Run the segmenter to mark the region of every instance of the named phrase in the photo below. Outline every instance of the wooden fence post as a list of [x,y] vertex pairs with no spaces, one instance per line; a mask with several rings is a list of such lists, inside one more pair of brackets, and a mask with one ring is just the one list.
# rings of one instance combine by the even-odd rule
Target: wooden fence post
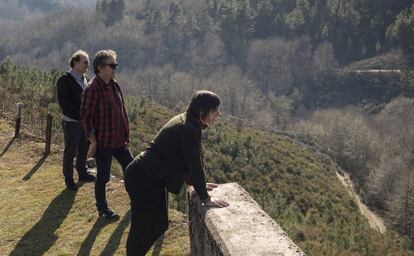
[[45,151],[44,154],[47,155],[50,153],[51,142],[52,128],[52,117],[49,113],[47,116],[46,137]]
[[14,138],[17,138],[19,136],[21,123],[21,112],[23,104],[21,103],[17,103],[16,105],[16,109],[15,126],[15,131]]

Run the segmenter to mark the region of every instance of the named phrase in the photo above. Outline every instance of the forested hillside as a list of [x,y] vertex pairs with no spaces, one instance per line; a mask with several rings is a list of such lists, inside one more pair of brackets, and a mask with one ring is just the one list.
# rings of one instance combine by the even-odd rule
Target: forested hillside
[[[93,6],[96,2],[96,0],[3,0],[0,4],[0,15],[2,18],[21,19],[21,16],[24,12],[27,16],[27,14],[35,12],[47,12],[68,7],[83,7],[87,6],[89,7]],[[10,15],[11,14],[21,14],[16,16]],[[13,11],[17,11],[17,13],[13,13]],[[12,13],[9,12],[12,11]]]
[[[151,122],[138,125],[138,138],[134,147],[140,147],[151,138],[151,131],[172,113],[161,111],[163,117],[151,116],[153,109],[146,104],[159,104],[176,112],[181,111],[194,90],[202,88],[215,91],[223,100],[222,110],[236,121],[236,128],[243,132],[223,141],[232,145],[227,149],[213,149],[231,153],[218,156],[221,162],[213,168],[249,170],[245,172],[213,176],[217,179],[238,177],[243,185],[250,186],[237,175],[248,175],[269,166],[269,174],[276,170],[269,180],[277,181],[276,173],[283,175],[284,171],[277,169],[277,160],[252,162],[238,159],[242,145],[250,132],[243,128],[250,126],[268,131],[280,130],[296,134],[297,138],[325,152],[350,175],[362,199],[385,219],[387,225],[410,239],[413,247],[414,233],[414,145],[414,118],[412,112],[414,105],[414,0],[185,0],[100,0],[91,6],[91,2],[54,0],[31,1],[27,0],[8,0],[0,3],[0,60],[4,61],[0,67],[1,81],[2,108],[12,110],[14,100],[20,99],[37,111],[28,112],[26,118],[39,121],[32,123],[35,132],[42,125],[46,111],[59,115],[51,86],[60,72],[68,68],[67,60],[74,51],[80,48],[89,52],[92,58],[96,50],[109,48],[117,51],[120,66],[117,77],[130,101],[130,116],[136,121],[147,114]],[[257,155],[264,159],[269,156],[259,151]],[[148,133],[139,133],[144,126]],[[31,68],[18,68],[15,64]]]
[[[319,1],[297,0],[272,1],[234,0],[230,1],[210,0],[197,1],[189,0],[146,1],[142,0],[99,0],[95,8],[65,9],[27,18],[23,22],[3,20],[0,29],[0,58],[11,58],[16,64],[33,65],[41,69],[66,68],[66,61],[76,48],[85,49],[93,55],[98,49],[113,48],[118,52],[120,64],[120,81],[128,80],[131,93],[140,96],[149,96],[166,105],[177,106],[177,100],[190,93],[194,88],[207,87],[216,89],[226,100],[225,112],[235,116],[250,119],[265,126],[284,128],[295,116],[305,114],[317,108],[342,107],[350,104],[365,105],[372,102],[378,106],[378,98],[387,102],[397,94],[412,94],[412,80],[407,69],[411,64],[412,53],[413,0],[384,1],[364,0],[343,1],[339,0]],[[344,65],[367,58],[375,58],[382,55],[380,68],[403,69],[403,75],[383,80],[364,78],[353,80],[353,74],[337,73]],[[352,91],[353,98],[342,94],[351,84],[356,89]],[[385,84],[389,80],[393,84],[391,95]],[[372,99],[369,90],[377,88],[378,94]]]

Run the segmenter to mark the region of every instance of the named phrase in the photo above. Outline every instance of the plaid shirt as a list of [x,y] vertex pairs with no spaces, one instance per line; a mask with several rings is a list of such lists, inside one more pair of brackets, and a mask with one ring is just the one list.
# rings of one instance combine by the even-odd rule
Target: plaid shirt
[[[95,76],[89,83],[82,95],[81,114],[81,121],[85,134],[95,133],[97,143],[99,148],[116,148],[116,142],[120,132],[125,132],[125,145],[129,144],[129,124],[122,93],[117,82],[113,80],[107,85],[99,76]],[[124,126],[124,131],[118,131],[116,128],[116,121],[115,111],[112,110],[113,107],[119,107],[121,104],[121,114],[123,111],[122,119]],[[117,95],[121,100],[120,104],[114,103],[113,96],[113,92],[114,88]]]

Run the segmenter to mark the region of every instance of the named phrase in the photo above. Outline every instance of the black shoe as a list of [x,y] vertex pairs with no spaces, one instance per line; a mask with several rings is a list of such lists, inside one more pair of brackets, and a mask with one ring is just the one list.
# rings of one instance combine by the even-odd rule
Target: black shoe
[[88,182],[93,182],[95,181],[95,177],[92,175],[88,173],[87,173],[83,175],[80,175],[79,177],[79,181]]
[[68,189],[73,191],[77,191],[78,189],[78,188],[74,181],[72,180],[74,179],[67,179],[69,180],[65,180],[65,184]]
[[101,217],[106,218],[108,220],[115,221],[113,220],[117,220],[121,217],[120,216],[112,211],[108,208],[104,210],[98,212],[100,218]]

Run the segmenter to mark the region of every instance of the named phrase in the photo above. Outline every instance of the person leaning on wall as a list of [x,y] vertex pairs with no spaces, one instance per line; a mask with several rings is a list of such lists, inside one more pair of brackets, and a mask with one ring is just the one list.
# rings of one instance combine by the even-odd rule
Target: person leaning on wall
[[131,201],[131,224],[126,246],[127,256],[135,256],[144,255],[149,250],[156,239],[166,231],[168,226],[167,191],[177,194],[184,183],[191,184],[205,206],[218,207],[225,207],[229,204],[222,200],[210,198],[207,190],[218,186],[212,183],[206,183],[204,172],[203,154],[201,137],[202,129],[213,124],[220,115],[220,98],[212,92],[203,90],[194,94],[185,112],[174,117],[163,126],[145,151],[139,154],[128,166],[125,173],[125,186]]

